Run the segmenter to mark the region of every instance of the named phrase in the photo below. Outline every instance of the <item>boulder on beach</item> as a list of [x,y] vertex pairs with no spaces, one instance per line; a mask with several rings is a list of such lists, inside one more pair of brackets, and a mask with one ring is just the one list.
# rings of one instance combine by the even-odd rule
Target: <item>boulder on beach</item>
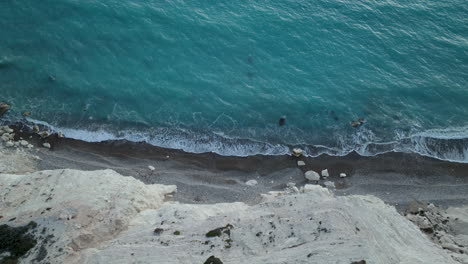
[[4,115],[10,108],[10,105],[3,102],[0,102],[0,117]]
[[329,175],[328,169],[325,169],[321,171],[321,173],[322,177],[326,178],[330,176]]
[[316,172],[312,170],[305,172],[305,178],[309,180],[310,181],[319,181],[320,179],[320,175]]
[[299,148],[293,148],[292,151],[292,155],[296,157],[301,157],[299,156],[303,155],[303,150]]
[[246,182],[246,185],[251,186],[257,185],[259,183],[255,180],[250,180]]

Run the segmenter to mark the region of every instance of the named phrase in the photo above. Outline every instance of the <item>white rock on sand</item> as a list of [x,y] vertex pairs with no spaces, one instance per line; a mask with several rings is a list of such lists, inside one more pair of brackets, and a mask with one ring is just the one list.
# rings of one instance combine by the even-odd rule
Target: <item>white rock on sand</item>
[[309,180],[310,181],[319,181],[320,179],[320,175],[316,172],[311,170],[306,172],[305,173],[305,178]]
[[155,169],[155,167],[150,165],[148,167],[149,170],[154,171]]
[[292,155],[296,157],[301,157],[299,156],[303,155],[303,150],[299,148],[293,148],[292,151]]
[[306,165],[304,161],[297,161],[297,165],[300,166],[305,166]]
[[259,183],[255,180],[250,180],[246,182],[246,185],[250,186],[254,186],[258,184]]
[[326,178],[330,176],[329,175],[328,169],[325,169],[321,171],[321,173],[322,177]]
[[52,146],[48,143],[43,143],[42,147],[43,146],[45,148],[46,148],[50,149],[51,147]]
[[340,176],[342,178],[344,178],[348,176],[344,173],[340,173],[339,177]]

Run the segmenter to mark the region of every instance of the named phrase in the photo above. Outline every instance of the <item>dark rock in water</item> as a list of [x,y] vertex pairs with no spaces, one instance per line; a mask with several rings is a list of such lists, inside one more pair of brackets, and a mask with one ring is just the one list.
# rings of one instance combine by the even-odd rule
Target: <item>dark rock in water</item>
[[359,261],[354,261],[350,263],[352,264],[366,264],[366,261],[365,260],[361,260]]
[[358,118],[358,119],[351,122],[351,126],[356,128],[362,125],[366,122],[364,118]]
[[206,264],[223,264],[223,263],[220,259],[215,257],[216,256],[211,256],[203,263]]
[[281,126],[285,125],[286,119],[285,115],[284,117],[283,115],[279,120],[279,126]]
[[52,81],[56,81],[56,78],[54,76],[50,75],[48,76],[48,80],[54,82]]
[[25,117],[32,115],[31,114],[31,112],[24,112],[21,114]]
[[6,225],[0,225],[0,252],[3,253],[8,252],[10,256],[6,256],[1,259],[1,263],[17,263],[19,258],[23,256],[31,249],[37,245],[37,241],[32,234],[29,233],[30,229],[35,229],[38,225],[34,222],[30,222],[29,224],[24,226],[14,227]]
[[6,104],[7,103],[0,102],[0,117],[4,115],[10,108],[10,105]]

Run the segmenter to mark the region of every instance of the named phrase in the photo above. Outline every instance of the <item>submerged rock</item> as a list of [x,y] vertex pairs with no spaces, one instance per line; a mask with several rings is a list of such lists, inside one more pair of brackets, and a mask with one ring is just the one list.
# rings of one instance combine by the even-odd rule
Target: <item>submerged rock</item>
[[0,117],[4,115],[10,108],[10,105],[7,104],[3,102],[0,102]]
[[320,175],[316,172],[311,170],[306,172],[305,173],[305,178],[309,180],[310,181],[319,181],[320,179]]
[[282,116],[279,120],[279,126],[284,126],[286,121],[286,117],[284,116]]

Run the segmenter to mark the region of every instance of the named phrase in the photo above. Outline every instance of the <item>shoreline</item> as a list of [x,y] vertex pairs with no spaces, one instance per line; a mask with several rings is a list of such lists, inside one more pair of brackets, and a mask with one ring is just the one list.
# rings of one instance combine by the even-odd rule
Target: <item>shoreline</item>
[[[180,150],[159,147],[143,142],[134,142],[123,140],[114,140],[99,142],[90,142],[62,137],[55,133],[44,139],[16,123],[15,129],[17,138],[22,137],[41,147],[43,142],[51,143],[51,150],[42,149],[37,154],[42,160],[39,164],[40,170],[73,168],[83,170],[113,169],[123,175],[131,175],[147,184],[175,184],[181,191],[174,196],[175,200],[186,203],[209,203],[241,201],[251,204],[258,202],[260,194],[284,189],[287,185],[293,183],[300,187],[307,183],[303,173],[309,170],[319,172],[327,168],[331,177],[325,180],[321,179],[319,183],[323,185],[326,180],[335,184],[334,192],[338,195],[360,194],[365,195],[372,194],[402,210],[413,201],[423,201],[432,202],[445,207],[459,205],[468,203],[468,164],[440,160],[413,153],[386,153],[368,157],[353,152],[345,156],[331,156],[324,154],[317,157],[296,157],[289,155],[258,155],[242,157],[236,156],[225,156],[214,153],[191,153]],[[257,181],[258,185],[248,186],[244,183],[253,179]],[[299,160],[304,161],[306,165],[300,167],[296,165]],[[339,173],[345,173],[348,177],[340,178]],[[152,166],[156,169],[152,172],[147,166]]]
[[214,134],[199,142],[192,140],[190,135],[205,136],[205,134],[199,132],[182,130],[182,136],[169,132],[168,138],[159,138],[159,135],[167,133],[166,129],[153,131],[151,133],[126,130],[119,131],[120,136],[116,136],[113,132],[99,129],[95,130],[62,128],[53,126],[43,121],[27,118],[19,120],[9,120],[5,124],[29,129],[37,124],[41,129],[58,133],[63,132],[68,138],[93,143],[108,141],[118,141],[140,143],[144,142],[153,146],[165,149],[173,149],[196,154],[215,153],[221,156],[248,157],[253,156],[277,156],[288,155],[291,149],[298,147],[304,150],[304,156],[309,157],[332,156],[343,157],[357,153],[359,156],[368,157],[391,153],[401,153],[414,154],[443,161],[468,164],[468,160],[463,153],[467,151],[465,147],[468,142],[468,136],[460,138],[459,131],[467,131],[468,127],[450,128],[444,130],[448,135],[443,134],[441,129],[431,129],[413,134],[406,137],[387,142],[373,142],[361,143],[353,147],[349,146],[341,149],[318,144],[295,144],[271,143],[248,139],[230,138]]
[[[94,143],[60,137],[57,133],[45,137],[14,127],[13,147],[0,143],[0,188],[2,195],[0,229],[8,236],[29,244],[20,255],[8,255],[18,247],[7,242],[7,253],[0,258],[18,260],[22,263],[99,263],[103,262],[124,263],[138,262],[149,263],[156,258],[165,263],[230,263],[324,263],[427,263],[435,260],[439,263],[453,264],[466,262],[468,203],[468,164],[447,162],[412,154],[390,153],[372,157],[363,157],[353,153],[344,157],[324,156],[317,157],[271,156],[258,155],[246,157],[224,156],[212,153],[198,154],[127,141],[109,141]],[[305,180],[305,170],[319,171],[326,168],[331,176],[316,183]],[[303,161],[306,166],[298,166],[298,161]],[[344,178],[340,177],[341,172],[348,175]],[[254,179],[256,184],[247,184]]]

